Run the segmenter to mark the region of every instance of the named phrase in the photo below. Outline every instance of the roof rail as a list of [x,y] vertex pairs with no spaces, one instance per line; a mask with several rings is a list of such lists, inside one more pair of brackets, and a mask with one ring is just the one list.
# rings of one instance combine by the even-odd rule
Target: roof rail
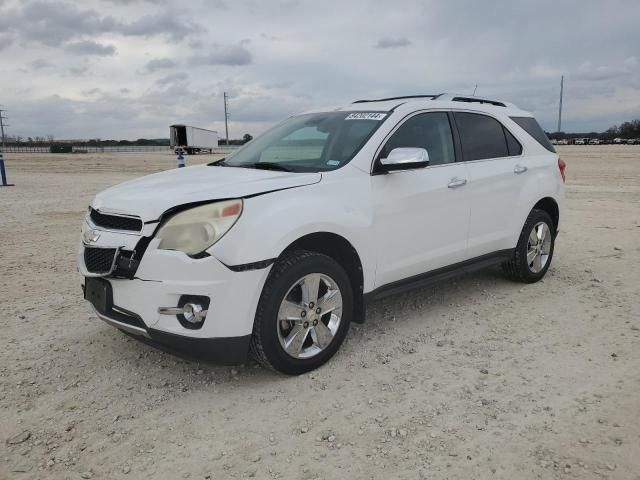
[[505,103],[499,101],[481,98],[471,97],[455,97],[450,101],[454,101],[471,103],[490,104],[495,106],[506,107]]
[[395,100],[411,99],[416,98],[426,98],[435,99],[440,95],[407,95],[405,96],[401,96],[384,98],[376,99],[363,99],[352,102],[354,104],[362,103],[379,102]]
[[460,95],[448,93],[442,93],[435,95],[409,95],[376,99],[363,99],[354,101],[353,104],[376,102],[380,102],[396,100],[424,99],[439,100],[457,102],[473,103],[486,104],[501,107],[510,107],[517,108],[516,106],[510,103],[481,97]]
[[481,97],[460,95],[452,94],[441,94],[438,99],[441,100],[457,102],[475,103],[486,104],[502,107],[512,106],[514,105],[508,103],[496,100],[489,99]]

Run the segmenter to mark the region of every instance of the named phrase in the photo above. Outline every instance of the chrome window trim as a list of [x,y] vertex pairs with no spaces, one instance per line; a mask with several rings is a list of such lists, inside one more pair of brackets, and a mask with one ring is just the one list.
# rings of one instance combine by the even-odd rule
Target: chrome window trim
[[[512,130],[506,127],[499,117],[493,114],[486,112],[481,112],[476,110],[453,108],[441,108],[433,108],[417,110],[406,115],[396,123],[396,124],[385,136],[377,148],[370,165],[370,175],[376,175],[374,172],[375,163],[382,149],[392,135],[407,121],[411,118],[417,115],[427,113],[433,113],[442,112],[447,113],[452,112],[471,113],[488,116],[496,120],[508,131],[516,138],[522,147],[522,151],[520,155],[482,159],[464,161],[464,160],[436,165],[430,165],[419,170],[435,168],[460,164],[491,161],[508,159],[521,158],[525,156],[526,147],[526,143],[522,141],[519,135],[514,134]],[[411,170],[399,170],[395,173]],[[454,137],[453,130],[450,134]]]

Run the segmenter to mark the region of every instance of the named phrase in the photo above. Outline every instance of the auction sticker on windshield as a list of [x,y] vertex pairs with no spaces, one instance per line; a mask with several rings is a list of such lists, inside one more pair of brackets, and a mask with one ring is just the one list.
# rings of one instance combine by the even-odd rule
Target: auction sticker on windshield
[[384,119],[387,115],[387,113],[373,112],[356,112],[348,115],[344,120],[372,120],[379,121]]

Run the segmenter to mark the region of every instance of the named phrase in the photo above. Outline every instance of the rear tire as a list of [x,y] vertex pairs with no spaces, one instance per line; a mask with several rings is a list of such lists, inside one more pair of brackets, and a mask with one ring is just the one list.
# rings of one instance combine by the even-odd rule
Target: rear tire
[[527,283],[535,283],[544,277],[551,263],[554,251],[556,232],[554,224],[549,214],[545,210],[533,209],[524,224],[511,260],[501,265],[505,273],[511,280]]
[[320,367],[336,353],[346,336],[353,313],[353,295],[350,280],[343,268],[331,257],[310,251],[298,250],[287,254],[277,261],[269,275],[262,292],[256,313],[250,349],[251,356],[264,366],[288,375],[298,375]]

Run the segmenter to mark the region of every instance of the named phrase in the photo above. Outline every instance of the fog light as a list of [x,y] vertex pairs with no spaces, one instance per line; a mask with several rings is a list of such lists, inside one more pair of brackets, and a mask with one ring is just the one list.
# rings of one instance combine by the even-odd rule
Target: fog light
[[193,324],[197,324],[202,322],[206,316],[207,310],[200,305],[196,303],[187,303],[183,306],[183,310],[182,314],[185,320]]
[[194,295],[182,295],[180,298],[176,307],[162,307],[158,308],[158,313],[162,315],[167,315],[174,316],[184,328],[191,329],[200,329],[203,325],[207,315],[210,303],[210,298],[206,296]]

